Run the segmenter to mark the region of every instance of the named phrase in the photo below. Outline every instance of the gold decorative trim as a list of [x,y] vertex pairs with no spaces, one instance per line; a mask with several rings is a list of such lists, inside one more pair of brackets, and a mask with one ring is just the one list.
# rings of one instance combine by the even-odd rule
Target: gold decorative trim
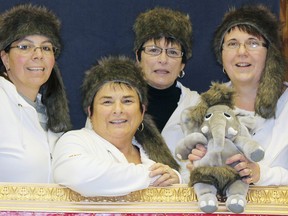
[[[125,196],[111,197],[84,197],[77,193],[65,187],[54,184],[24,184],[0,183],[0,210],[34,211],[63,212],[61,211],[72,212],[148,212],[159,212],[166,213],[181,212],[179,213],[199,212],[197,205],[197,200],[193,189],[185,185],[175,185],[171,187],[154,188],[153,187],[138,191],[133,192]],[[247,207],[245,213],[249,212],[282,215],[288,214],[288,187],[263,187],[251,186],[247,196]],[[219,212],[226,212],[225,204],[220,202]]]

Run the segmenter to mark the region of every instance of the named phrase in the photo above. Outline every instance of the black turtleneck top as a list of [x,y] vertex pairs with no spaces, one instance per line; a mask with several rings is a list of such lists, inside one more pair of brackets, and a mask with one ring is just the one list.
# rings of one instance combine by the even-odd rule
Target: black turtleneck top
[[152,115],[153,118],[160,132],[161,132],[164,127],[172,114],[178,105],[178,103],[181,93],[181,89],[177,87],[176,86],[176,80],[175,83],[171,86],[169,88],[160,90],[161,89],[156,89],[148,85],[148,106],[147,113],[151,115]]

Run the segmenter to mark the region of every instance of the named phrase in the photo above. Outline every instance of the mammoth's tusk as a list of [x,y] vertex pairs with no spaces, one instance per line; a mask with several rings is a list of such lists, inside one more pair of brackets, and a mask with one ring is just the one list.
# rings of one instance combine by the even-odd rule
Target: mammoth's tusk
[[239,132],[237,131],[231,127],[228,129],[228,134],[233,135],[235,135]]
[[208,126],[203,126],[201,129],[202,133],[206,134],[209,130]]

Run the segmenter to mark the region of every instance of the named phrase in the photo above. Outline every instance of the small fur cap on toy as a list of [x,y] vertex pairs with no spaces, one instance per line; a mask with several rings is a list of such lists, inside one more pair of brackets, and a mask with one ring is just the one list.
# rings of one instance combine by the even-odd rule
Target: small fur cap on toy
[[205,92],[201,94],[201,99],[198,105],[197,106],[193,108],[193,112],[191,112],[192,115],[190,116],[193,121],[197,122],[198,126],[202,124],[207,111],[209,107],[217,105],[225,105],[232,109],[234,109],[235,101],[234,102],[235,93],[234,89],[229,87],[224,83],[212,82],[210,88]]
[[91,104],[95,96],[95,95],[102,86],[103,85],[108,82],[118,82],[125,83],[136,89],[142,104],[147,105],[147,90],[146,85],[147,87],[146,81],[144,80],[142,71],[140,67],[131,59],[127,57],[123,56],[115,57],[111,56],[106,58],[105,57],[98,61],[96,65],[91,67],[86,73],[82,86],[83,96],[83,108],[87,115],[87,109]]
[[60,35],[60,22],[53,12],[42,6],[38,6],[30,4],[24,4],[16,6],[5,12],[0,16],[0,50],[3,50],[9,45],[13,42],[22,38],[26,36],[36,34],[45,36],[49,38],[54,46],[58,48],[56,58],[60,53],[61,44]]
[[222,65],[222,47],[225,35],[232,28],[238,25],[251,27],[264,37],[264,38],[268,44],[266,60],[266,64],[261,77],[257,93],[255,104],[255,112],[263,118],[267,119],[275,116],[276,107],[278,100],[282,93],[283,83],[285,75],[286,62],[283,54],[281,36],[281,26],[276,16],[264,5],[247,5],[237,9],[234,8],[230,10],[225,14],[221,24],[217,29],[215,33],[214,42],[213,40],[214,51],[218,62]]
[[192,25],[188,14],[186,15],[182,12],[164,8],[158,8],[158,7],[140,14],[136,19],[133,27],[135,34],[134,51],[138,50],[145,42],[151,39],[159,39],[163,37],[173,38],[181,44],[184,50],[183,50],[186,56],[186,60],[192,56]]

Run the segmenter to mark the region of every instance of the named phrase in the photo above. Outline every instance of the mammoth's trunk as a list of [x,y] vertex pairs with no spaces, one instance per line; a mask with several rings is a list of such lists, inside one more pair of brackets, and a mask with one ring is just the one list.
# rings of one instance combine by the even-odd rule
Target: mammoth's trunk
[[[226,124],[226,120],[222,118],[222,119],[217,118],[215,119],[211,119],[211,131],[214,143],[214,148],[216,152],[220,152],[223,150],[224,146],[225,138]],[[213,122],[214,121],[216,122]]]

